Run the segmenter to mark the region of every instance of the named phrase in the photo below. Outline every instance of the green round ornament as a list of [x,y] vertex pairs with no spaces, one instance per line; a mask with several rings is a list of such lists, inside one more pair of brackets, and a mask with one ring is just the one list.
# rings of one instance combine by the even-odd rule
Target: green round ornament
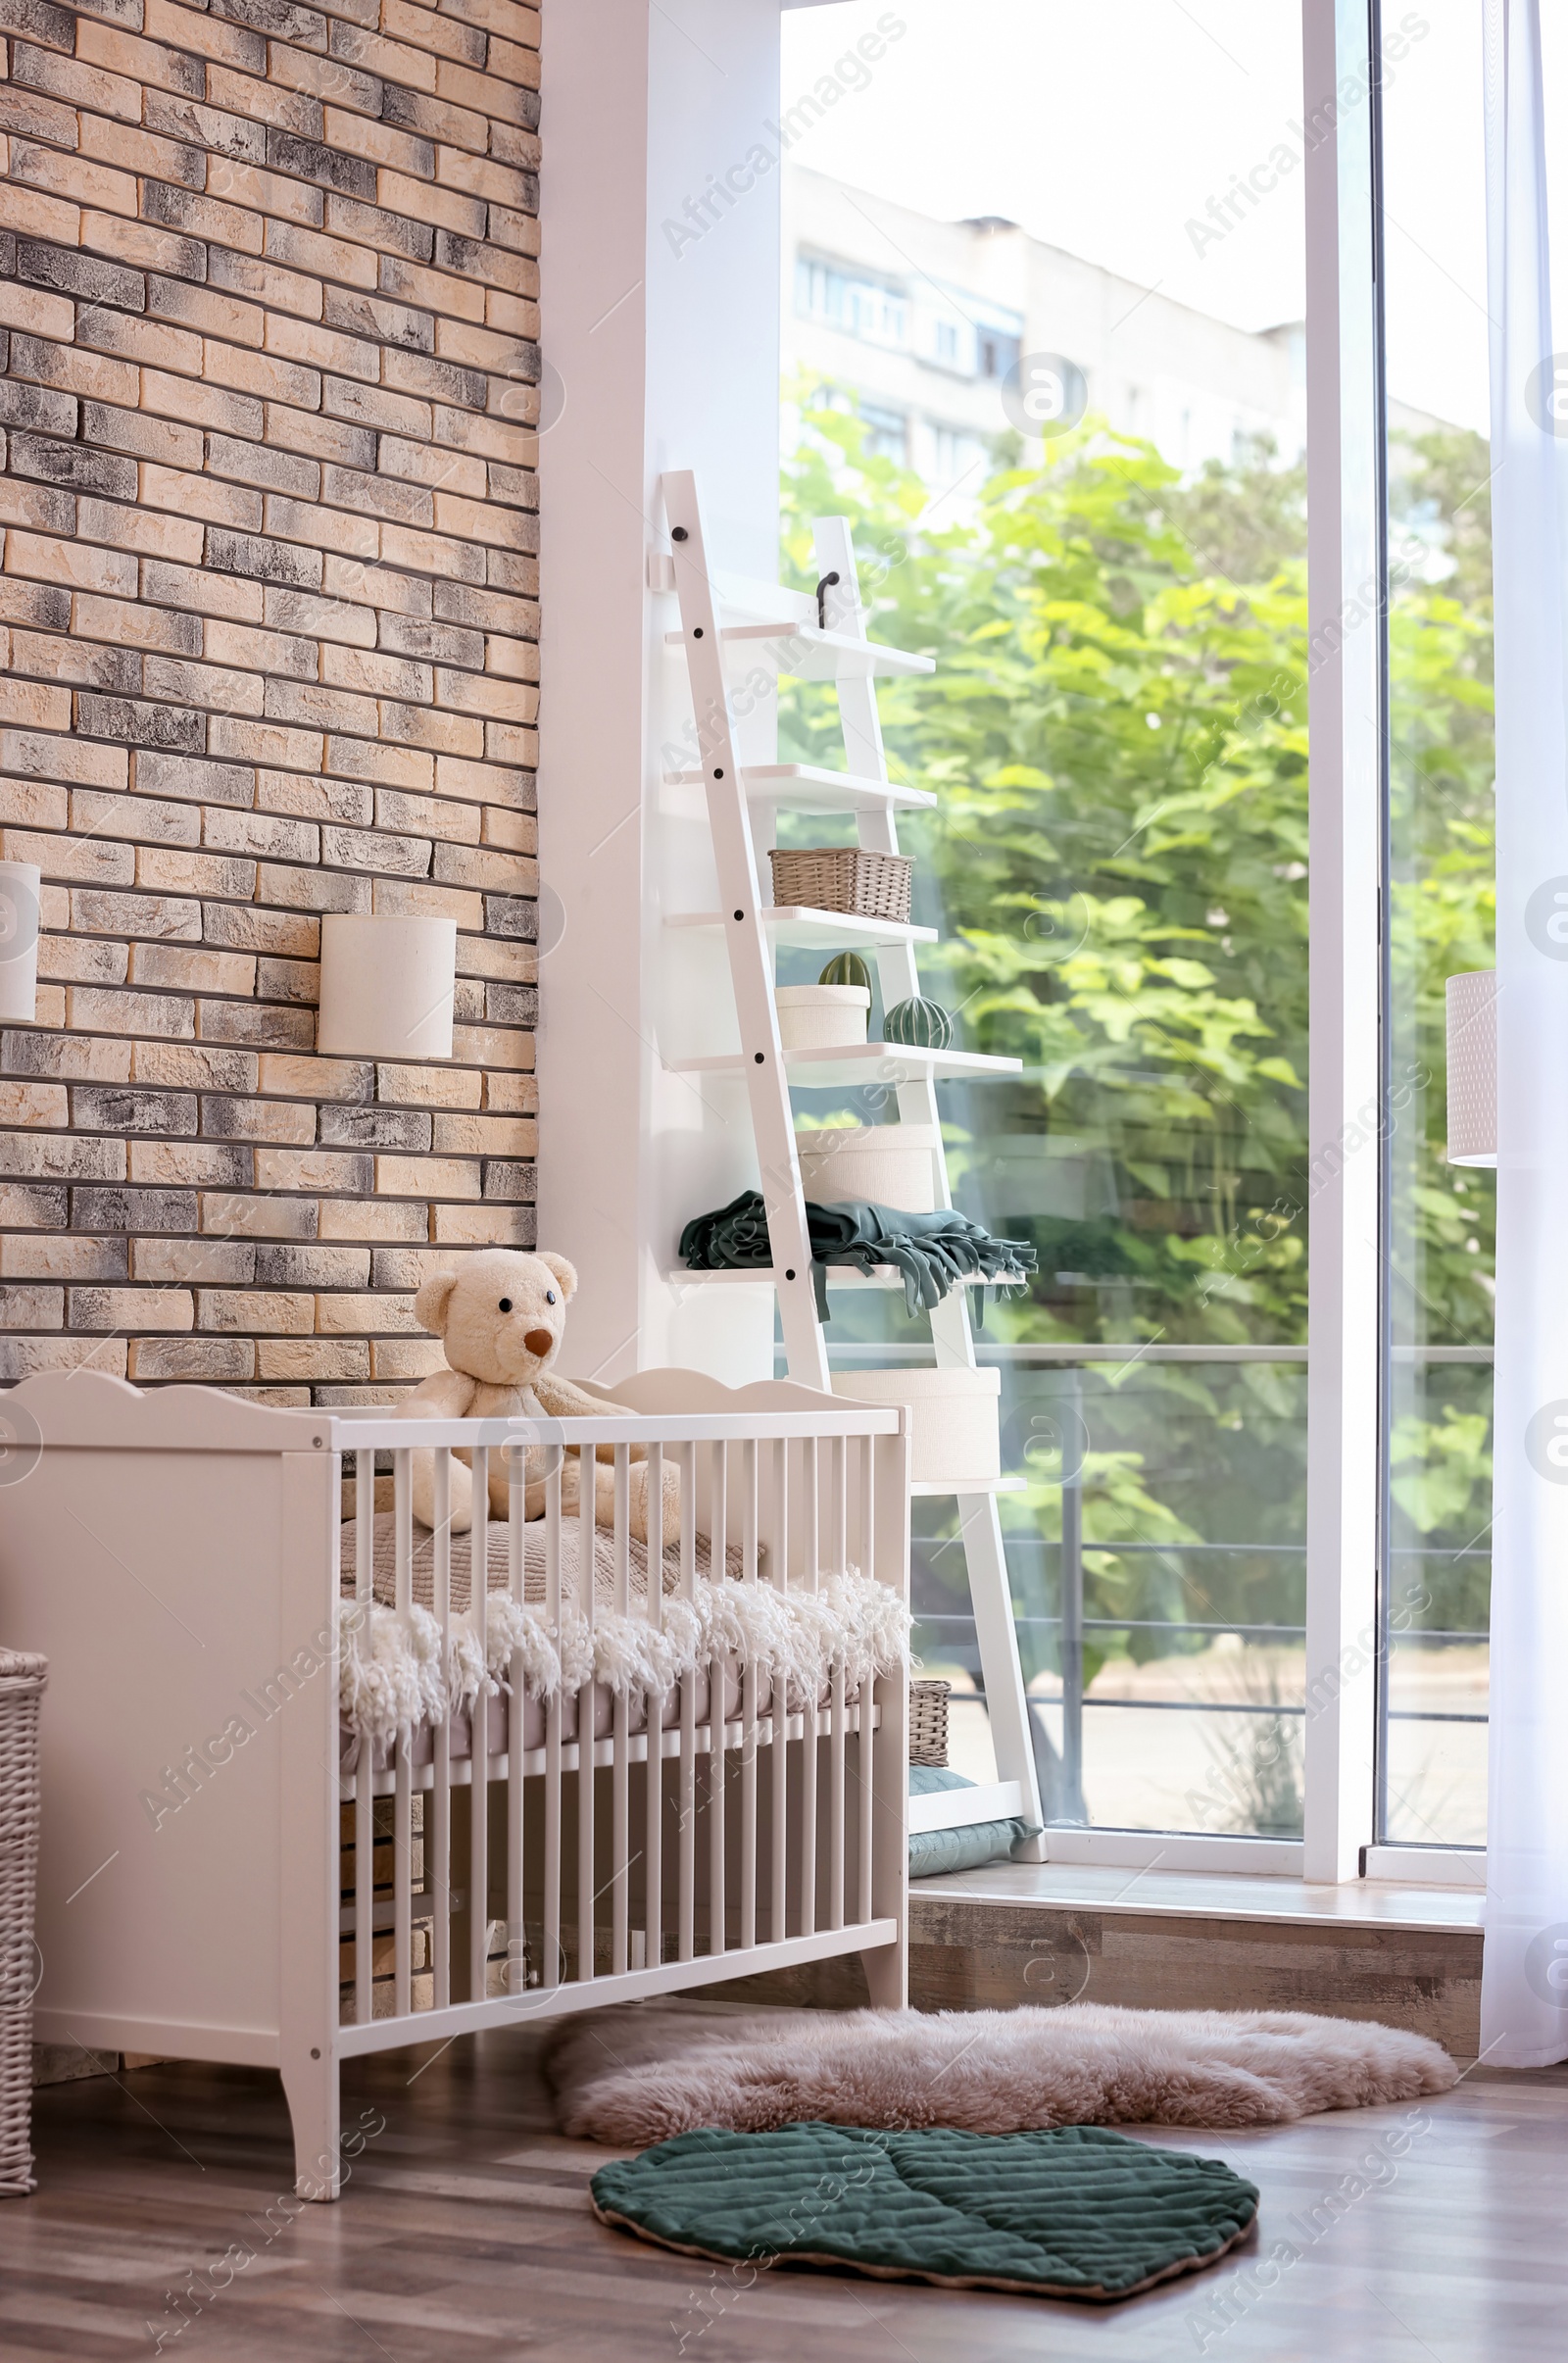
[[844,952],[832,959],[822,970],[817,981],[822,986],[854,986],[869,991],[871,987],[871,976],[865,960],[858,952]]
[[949,1048],[953,1036],[953,1021],[949,1012],[938,1003],[918,997],[912,997],[898,1004],[887,1011],[882,1032],[886,1041],[906,1047],[938,1050]]

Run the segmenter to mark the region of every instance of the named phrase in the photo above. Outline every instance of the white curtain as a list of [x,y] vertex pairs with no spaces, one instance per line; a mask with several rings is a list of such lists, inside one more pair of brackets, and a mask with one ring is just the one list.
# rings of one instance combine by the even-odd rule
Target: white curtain
[[1564,477],[1568,468],[1568,349],[1554,360],[1548,242],[1544,71],[1539,0],[1484,0],[1496,701],[1498,1171],[1488,1888],[1482,2016],[1482,2049],[1492,2065],[1540,2066],[1568,2057],[1568,746]]

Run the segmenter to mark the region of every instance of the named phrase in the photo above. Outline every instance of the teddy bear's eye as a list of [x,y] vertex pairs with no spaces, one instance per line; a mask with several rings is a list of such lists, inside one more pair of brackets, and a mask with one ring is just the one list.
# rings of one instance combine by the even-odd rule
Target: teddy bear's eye
[[551,1291],[546,1291],[546,1303],[553,1305],[557,1302],[555,1292]]
[[498,1309],[504,1313],[510,1312],[513,1308],[513,1301],[505,1298],[499,1301]]

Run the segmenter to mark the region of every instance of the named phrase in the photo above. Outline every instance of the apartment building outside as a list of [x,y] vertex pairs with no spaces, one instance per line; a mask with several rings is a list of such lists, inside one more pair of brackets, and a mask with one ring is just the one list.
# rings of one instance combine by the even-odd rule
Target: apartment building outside
[[855,398],[871,430],[872,447],[914,468],[936,490],[974,490],[1009,421],[1001,395],[1019,355],[1055,354],[1073,363],[1086,380],[1088,407],[1120,431],[1148,438],[1183,469],[1230,458],[1247,438],[1270,436],[1283,461],[1299,458],[1305,437],[1304,329],[1298,320],[1250,331],[1206,315],[1056,247],[999,218],[943,222],[806,168],[785,167],[782,369],[787,394],[804,377]]

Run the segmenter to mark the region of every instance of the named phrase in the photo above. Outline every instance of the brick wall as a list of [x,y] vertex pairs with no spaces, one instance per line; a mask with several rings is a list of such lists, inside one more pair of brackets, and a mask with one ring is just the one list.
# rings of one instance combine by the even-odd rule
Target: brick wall
[[[197,1378],[290,1403],[381,1397],[440,1359],[412,1322],[411,1294],[425,1268],[471,1245],[533,1242],[535,836],[538,14],[514,0],[1,0],[0,515],[0,847],[44,871],[37,1020],[0,1038],[0,1381],[83,1360],[141,1382]],[[320,912],[450,912],[460,925],[457,1057],[450,1065],[325,1060],[314,1053]]]

